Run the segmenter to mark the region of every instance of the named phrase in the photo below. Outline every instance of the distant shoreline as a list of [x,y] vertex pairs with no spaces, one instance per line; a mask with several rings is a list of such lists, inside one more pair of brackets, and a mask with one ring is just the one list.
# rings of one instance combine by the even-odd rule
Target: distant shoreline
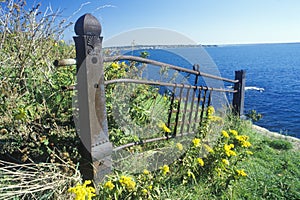
[[254,43],[236,44],[202,44],[204,45],[198,44],[176,45],[143,45],[125,46],[120,46],[104,47],[103,49],[125,50],[136,49],[157,49],[176,48],[200,48],[198,47],[209,48],[221,47],[232,46],[243,46],[262,45],[287,45],[300,44],[300,42],[292,42],[290,43]]

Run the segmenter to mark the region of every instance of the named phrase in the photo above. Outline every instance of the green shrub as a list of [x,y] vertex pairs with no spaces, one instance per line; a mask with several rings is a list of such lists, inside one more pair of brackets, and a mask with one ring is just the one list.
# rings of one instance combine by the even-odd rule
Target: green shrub
[[[64,23],[63,19],[59,19],[59,13],[40,10],[40,4],[26,6],[26,1],[14,1],[10,0],[5,2],[3,7],[0,8],[2,14],[0,28],[0,47],[1,51],[0,58],[0,86],[1,90],[0,95],[0,128],[1,132],[0,141],[0,158],[16,162],[26,162],[30,160],[38,162],[45,161],[49,161],[53,162],[57,161],[53,155],[53,151],[58,154],[67,161],[71,161],[72,157],[76,163],[78,155],[76,148],[78,138],[75,132],[72,116],[72,102],[73,92],[63,90],[61,86],[68,86],[74,84],[76,68],[62,68],[56,69],[52,64],[55,59],[74,57],[75,51],[74,46],[68,45],[61,39],[63,30],[68,25]],[[75,146],[65,145],[70,143]]]
[[292,144],[289,141],[277,139],[276,139],[269,141],[268,144],[270,147],[280,150],[288,150],[293,148]]

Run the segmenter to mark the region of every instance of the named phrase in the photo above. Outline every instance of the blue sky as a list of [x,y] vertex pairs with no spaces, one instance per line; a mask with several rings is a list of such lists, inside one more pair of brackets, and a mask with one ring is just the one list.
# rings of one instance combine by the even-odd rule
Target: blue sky
[[[97,17],[101,23],[103,28],[102,34],[105,39],[109,38],[122,32],[138,28],[149,27],[154,27],[167,29],[176,31],[188,37],[197,43],[204,44],[234,44],[257,43],[300,42],[300,0],[147,0],[79,0],[75,1],[61,0],[41,0],[43,7],[51,5],[52,9],[62,9],[62,17],[68,18],[69,21],[75,22],[77,18],[86,13],[91,13]],[[73,27],[64,32],[66,40],[71,39],[74,34]],[[27,0],[27,4],[33,4],[37,0]]]

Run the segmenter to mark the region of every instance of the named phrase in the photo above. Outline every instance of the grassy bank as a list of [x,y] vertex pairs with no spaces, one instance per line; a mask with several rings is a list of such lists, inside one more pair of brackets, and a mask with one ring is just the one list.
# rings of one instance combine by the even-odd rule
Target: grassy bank
[[207,192],[209,185],[201,184],[191,185],[187,187],[178,187],[174,186],[170,191],[170,199],[300,199],[300,154],[299,150],[293,148],[291,143],[284,139],[275,139],[261,133],[249,126],[247,131],[249,136],[250,136],[253,147],[253,156],[239,165],[246,170],[248,174],[247,178],[237,181],[220,196],[222,197],[217,197]]
[[[182,181],[178,174],[183,173],[191,169],[189,167],[185,169],[175,165],[170,165],[170,174],[166,176],[154,172],[153,176],[162,177],[167,180],[159,183],[164,187],[158,188],[159,192],[154,192],[145,196],[141,193],[139,198],[137,197],[135,192],[130,193],[125,199],[147,199],[198,199],[300,199],[300,171],[299,167],[300,159],[300,153],[288,140],[282,139],[271,138],[270,135],[265,135],[253,128],[249,121],[239,121],[236,128],[240,129],[240,133],[246,133],[245,135],[249,136],[252,148],[248,148],[253,154],[248,157],[241,160],[236,160],[228,159],[232,165],[238,169],[243,169],[246,174],[245,176],[234,175],[232,179],[230,175],[223,174],[208,176],[206,175],[211,173],[218,168],[212,169],[213,165],[201,172],[206,174],[197,174],[191,170],[195,176],[186,182]],[[131,175],[138,185],[141,175]],[[110,197],[104,196],[102,192],[97,199],[110,199]],[[232,171],[221,168],[224,172],[230,174]],[[113,175],[115,181],[121,174]],[[208,158],[203,158],[205,167]],[[112,192],[115,194],[119,191],[114,188]],[[227,186],[223,186],[225,182],[229,182]],[[105,186],[99,188],[105,191]],[[181,172],[176,171],[179,167]],[[117,194],[115,199],[119,199]],[[217,159],[212,162],[218,162]],[[144,185],[140,184],[142,189]],[[117,181],[113,182],[117,184]],[[151,196],[154,193],[156,194]]]

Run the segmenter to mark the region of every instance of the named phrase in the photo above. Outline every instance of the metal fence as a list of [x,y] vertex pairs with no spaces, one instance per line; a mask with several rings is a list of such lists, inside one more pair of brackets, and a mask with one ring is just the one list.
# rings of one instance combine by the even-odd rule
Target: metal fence
[[[112,165],[112,156],[113,152],[136,145],[165,140],[188,134],[193,134],[201,124],[205,115],[206,108],[211,104],[211,100],[212,94],[218,92],[233,93],[233,97],[232,108],[237,115],[243,115],[245,78],[245,71],[235,71],[235,80],[229,79],[212,75],[199,71],[199,65],[195,65],[193,69],[188,69],[140,57],[123,55],[110,57],[104,57],[102,53],[102,46],[101,27],[99,21],[93,16],[89,14],[85,14],[76,21],[75,28],[75,33],[78,35],[74,37],[76,48],[76,59],[66,59],[55,61],[55,66],[65,66],[77,64],[77,84],[75,88],[78,92],[78,101],[79,109],[78,113],[79,125],[77,128],[80,133],[81,143],[79,149],[82,156],[80,163],[80,168],[84,179],[92,179],[96,182],[101,181],[105,175],[111,171]],[[105,88],[113,84],[119,84],[121,83],[126,84],[149,85],[152,87],[168,87],[169,95],[167,96],[169,104],[165,121],[167,126],[172,132],[159,137],[142,138],[138,141],[132,142],[116,147],[113,146],[109,140],[105,93]],[[121,61],[126,60],[153,65],[161,68],[165,67],[179,72],[183,72],[195,77],[193,84],[168,82],[129,78],[124,78],[108,80],[104,81],[104,75],[103,62],[110,62]],[[199,86],[198,81],[200,76],[234,84],[233,89],[227,89],[213,88],[205,86]]]

